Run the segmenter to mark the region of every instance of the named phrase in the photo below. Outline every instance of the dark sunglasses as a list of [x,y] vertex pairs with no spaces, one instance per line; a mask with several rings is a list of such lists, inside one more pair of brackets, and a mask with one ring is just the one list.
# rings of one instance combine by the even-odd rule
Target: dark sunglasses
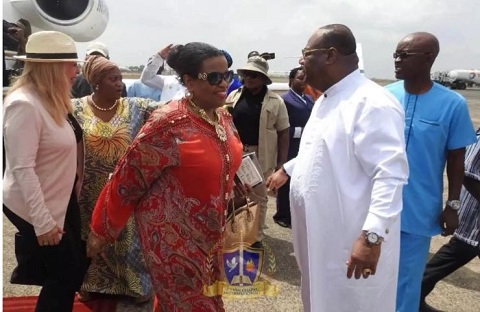
[[415,55],[427,55],[431,53],[432,52],[410,52],[402,51],[400,52],[395,52],[393,53],[393,57],[394,59],[399,58],[404,59],[410,56]]
[[253,79],[260,77],[263,74],[254,71],[250,71],[246,70],[248,71],[241,71],[240,76],[244,77],[242,78],[249,77]]
[[198,79],[206,81],[211,85],[216,86],[214,85],[219,85],[224,79],[228,84],[232,81],[233,77],[233,70],[232,72],[231,70],[224,73],[217,72],[203,73],[199,73],[197,77]]

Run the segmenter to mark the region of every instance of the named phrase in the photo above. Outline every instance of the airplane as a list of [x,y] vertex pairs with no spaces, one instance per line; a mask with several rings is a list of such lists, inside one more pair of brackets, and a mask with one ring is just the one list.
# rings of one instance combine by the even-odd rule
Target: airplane
[[[109,10],[104,0],[3,0],[3,33],[4,39],[3,54],[5,70],[10,70],[14,65],[16,61],[14,57],[17,53],[18,41],[11,36],[11,31],[15,31],[16,24],[21,18],[29,22],[33,32],[41,30],[52,30],[62,32],[70,36],[77,42],[86,42],[91,41],[99,37],[106,29],[109,19]],[[10,40],[10,45],[5,45],[5,37]]]
[[21,18],[29,21],[32,27],[33,32],[40,30],[52,30],[62,32],[72,37],[75,41],[82,42],[86,42],[91,41],[99,37],[105,31],[109,18],[109,13],[108,8],[104,0],[7,0],[3,0],[3,19],[10,23],[14,23]]

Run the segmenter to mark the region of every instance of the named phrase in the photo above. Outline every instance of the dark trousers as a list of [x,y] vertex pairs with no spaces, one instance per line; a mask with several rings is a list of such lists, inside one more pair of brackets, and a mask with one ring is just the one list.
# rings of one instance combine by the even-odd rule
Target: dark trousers
[[276,221],[282,221],[289,225],[291,224],[290,200],[289,196],[290,188],[290,177],[285,184],[280,188],[278,189],[277,194],[277,200],[276,205],[277,211],[273,218]]
[[476,257],[480,257],[480,246],[474,247],[461,241],[454,237],[452,237],[448,243],[442,246],[434,256],[428,263],[424,272],[421,290],[421,303],[425,298],[435,287],[436,283],[466,264]]
[[[76,197],[72,194],[66,213],[64,229],[65,232],[58,246],[39,246],[33,226],[15,214],[3,205],[4,213],[6,216],[19,231],[16,235],[16,243],[22,241],[25,250],[19,250],[16,245],[16,254],[18,265],[15,271],[23,271],[28,270],[27,266],[31,268],[35,266],[36,280],[33,284],[37,284],[39,278],[41,281],[42,288],[39,295],[35,311],[38,312],[71,312],[73,308],[74,297],[82,282],[87,266],[85,251],[85,244],[81,241],[80,234],[80,218],[78,205],[76,201]],[[35,254],[36,259],[31,258],[31,254]],[[16,272],[19,273],[24,276],[24,272]],[[34,259],[35,263],[27,263],[33,261]],[[20,279],[19,283],[23,283]],[[31,281],[27,281],[27,285]]]

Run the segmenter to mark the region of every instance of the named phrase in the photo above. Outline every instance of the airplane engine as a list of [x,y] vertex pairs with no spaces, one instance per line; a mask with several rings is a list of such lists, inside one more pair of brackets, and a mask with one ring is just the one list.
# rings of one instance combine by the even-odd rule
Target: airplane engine
[[75,41],[82,42],[92,41],[101,35],[104,31],[108,23],[109,17],[108,7],[103,0],[3,0],[4,20],[11,22],[15,22],[20,18],[28,20],[34,30],[53,30],[62,32],[72,37]]

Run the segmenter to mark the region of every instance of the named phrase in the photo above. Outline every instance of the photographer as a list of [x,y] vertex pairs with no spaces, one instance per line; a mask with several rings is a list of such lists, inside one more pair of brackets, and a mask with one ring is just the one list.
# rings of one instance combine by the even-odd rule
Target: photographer
[[[237,70],[244,85],[230,94],[225,102],[233,108],[229,109],[232,113],[234,123],[241,139],[245,153],[256,152],[264,177],[268,178],[275,170],[281,167],[287,159],[289,140],[289,121],[287,109],[283,100],[280,96],[267,88],[272,82],[268,75],[269,66],[265,58],[258,56],[251,56],[244,67]],[[264,203],[259,203],[260,213],[260,226],[257,231],[255,247],[261,248],[264,235],[263,228],[265,223],[267,206],[267,188],[265,182],[253,188],[253,192],[258,196],[266,199]]]
[[[4,76],[3,85],[4,87],[8,87],[11,77],[15,75],[20,75],[23,68],[23,63],[17,60],[11,68],[7,68],[5,58],[6,56],[21,55],[25,54],[25,46],[28,39],[32,32],[30,24],[27,20],[23,19],[19,19],[16,23],[11,23],[7,21],[3,20],[3,78]],[[17,52],[12,54],[13,53],[6,54],[5,51]]]

